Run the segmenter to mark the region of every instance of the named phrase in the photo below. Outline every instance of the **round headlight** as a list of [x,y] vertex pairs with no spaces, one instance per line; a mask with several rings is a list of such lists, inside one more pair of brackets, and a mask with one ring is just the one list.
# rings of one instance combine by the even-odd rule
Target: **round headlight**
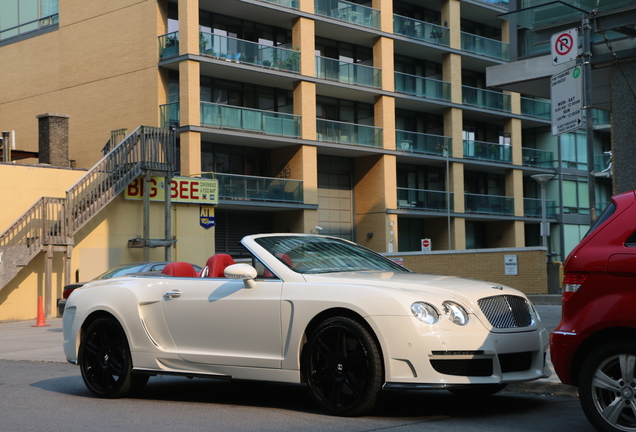
[[468,313],[466,311],[463,307],[456,303],[451,301],[444,301],[442,305],[444,313],[449,320],[455,324],[462,326],[466,325],[468,323],[469,319]]
[[439,315],[436,309],[432,305],[422,302],[416,302],[411,305],[411,310],[414,316],[421,321],[428,324],[433,324],[437,322],[439,318]]

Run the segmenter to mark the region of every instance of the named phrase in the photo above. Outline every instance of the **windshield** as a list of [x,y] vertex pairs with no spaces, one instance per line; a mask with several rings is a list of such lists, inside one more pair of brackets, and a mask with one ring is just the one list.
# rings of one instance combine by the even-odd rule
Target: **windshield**
[[136,273],[142,271],[147,264],[130,264],[128,265],[122,265],[108,271],[95,278],[96,279],[107,279],[126,275],[132,273]]
[[335,272],[360,271],[376,271],[409,272],[409,270],[378,254],[359,245],[335,238],[298,235],[300,236],[273,236],[256,238],[255,241],[287,266],[297,272],[304,274],[313,274]]

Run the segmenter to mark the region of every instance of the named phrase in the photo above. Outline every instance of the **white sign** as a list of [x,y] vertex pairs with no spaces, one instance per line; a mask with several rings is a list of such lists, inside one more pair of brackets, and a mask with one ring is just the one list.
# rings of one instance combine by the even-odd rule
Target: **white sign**
[[518,275],[517,255],[504,255],[504,263],[505,275]]
[[430,239],[422,239],[421,242],[421,250],[424,252],[430,252],[431,250],[431,246],[432,244]]
[[551,37],[551,56],[553,65],[560,65],[576,59],[578,54],[578,29],[574,28],[566,31],[554,34]]
[[554,75],[551,78],[551,109],[552,135],[555,136],[578,129],[582,124],[583,118],[582,114],[583,110],[582,90],[583,86],[582,68],[579,66],[572,68]]

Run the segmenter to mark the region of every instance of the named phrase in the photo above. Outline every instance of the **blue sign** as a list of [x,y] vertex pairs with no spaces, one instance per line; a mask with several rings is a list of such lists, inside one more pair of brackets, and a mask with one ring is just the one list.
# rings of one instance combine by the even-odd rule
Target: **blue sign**
[[215,226],[214,206],[200,206],[200,225],[206,229],[208,229]]

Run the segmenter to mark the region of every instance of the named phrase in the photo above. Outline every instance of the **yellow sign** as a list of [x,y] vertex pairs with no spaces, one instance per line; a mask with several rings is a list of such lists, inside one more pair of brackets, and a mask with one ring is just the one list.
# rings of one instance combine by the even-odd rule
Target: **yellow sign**
[[[184,177],[176,177],[172,179],[170,187],[171,196],[171,201],[181,203],[186,203],[207,204],[214,205],[218,204],[218,180]],[[150,200],[155,201],[164,201],[166,185],[164,177],[152,177],[149,186]],[[140,176],[129,184],[125,191],[125,198],[130,199],[139,200],[143,199],[144,193],[144,178]]]

